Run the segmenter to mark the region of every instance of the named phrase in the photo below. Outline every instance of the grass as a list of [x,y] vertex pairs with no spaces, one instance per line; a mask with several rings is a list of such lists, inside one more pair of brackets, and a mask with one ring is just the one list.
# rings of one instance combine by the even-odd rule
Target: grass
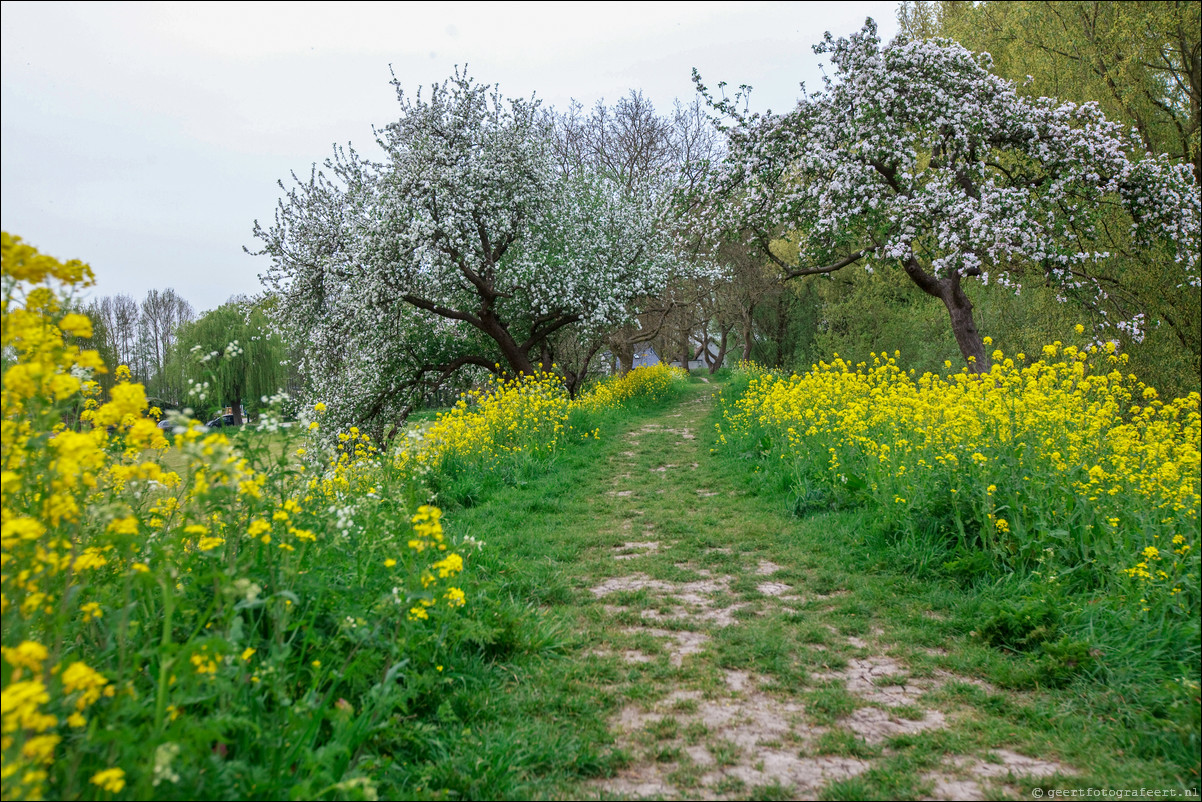
[[417,410],[410,412],[406,419],[406,423],[419,423],[430,422],[436,419],[440,413],[448,412],[452,407],[444,407],[440,408],[433,408]]
[[[288,440],[283,432],[265,433],[259,432],[249,427],[236,428],[227,428],[220,430],[238,444],[246,443],[253,438],[256,449],[265,449],[264,457],[273,462],[285,457],[289,462],[300,464],[295,454],[283,454]],[[169,449],[165,451],[148,451],[143,454],[143,458],[159,461],[164,469],[182,474],[187,472],[187,458],[181,450]]]
[[[485,542],[465,577],[464,640],[443,668],[438,706],[394,723],[368,744],[371,756],[361,764],[383,796],[399,798],[594,798],[620,773],[650,762],[687,798],[700,788],[735,797],[773,799],[818,792],[825,798],[915,798],[931,791],[926,776],[949,754],[984,757],[999,747],[1058,760],[1078,772],[1047,787],[1188,787],[1197,785],[1197,764],[1161,754],[1140,733],[1115,729],[1106,719],[1124,700],[1082,678],[1056,689],[1041,682],[1039,656],[999,649],[970,634],[979,617],[982,589],[908,569],[905,552],[883,553],[866,516],[855,508],[797,514],[786,494],[755,470],[755,460],[711,450],[714,418],[708,396],[724,377],[694,376],[684,399],[629,414],[600,416],[601,438],[570,444],[546,460],[461,476],[439,490],[447,530]],[[716,704],[755,696],[771,707],[800,702],[797,728],[765,739],[777,750],[870,761],[868,771],[808,792],[781,781],[748,781],[730,771],[735,765],[754,771],[756,754],[728,737],[729,723],[706,723],[702,717]],[[866,703],[835,678],[852,660],[887,648],[914,678],[959,675],[920,700],[946,715],[947,728],[869,742],[847,727],[847,718]],[[727,626],[713,620],[655,620],[652,636],[645,615],[669,616],[686,602],[649,583],[703,583],[729,576],[731,581],[706,596],[715,608],[738,607]],[[634,743],[613,724],[621,716],[653,712],[660,718],[641,730],[647,741]],[[593,590],[613,577],[639,577],[644,586],[601,596]],[[739,692],[727,689],[731,671],[763,678],[764,684]],[[695,651],[679,656],[674,635],[705,636]],[[658,542],[659,546],[616,561],[624,542]],[[785,601],[760,590],[765,581],[787,584],[794,599]],[[685,747],[705,747],[714,765],[696,763]],[[651,660],[627,664],[621,653],[634,649]],[[917,707],[898,710],[900,720],[922,718]],[[848,643],[849,636],[869,642],[867,650]],[[826,728],[812,740],[793,734]]]
[[[900,556],[884,559],[874,551],[864,516],[854,509],[796,517],[744,459],[710,452],[713,420],[703,399],[714,386],[693,378],[692,395],[683,402],[607,425],[602,439],[563,450],[546,472],[519,483],[483,479],[471,506],[449,509],[448,524],[489,544],[475,573],[490,601],[530,600],[533,620],[565,637],[556,651],[507,654],[508,667],[489,684],[464,684],[463,727],[476,731],[505,731],[517,743],[562,730],[541,762],[530,755],[500,771],[510,779],[492,789],[501,796],[528,794],[542,798],[596,794],[596,784],[630,761],[629,749],[613,739],[609,725],[622,709],[649,710],[680,688],[711,688],[723,670],[747,670],[769,679],[768,693],[804,701],[806,721],[836,729],[816,742],[819,752],[871,759],[874,767],[855,779],[828,784],[826,798],[913,797],[930,790],[920,777],[939,744],[976,756],[1000,747],[1056,759],[1080,772],[1073,781],[1103,787],[1196,785],[1196,767],[1139,751],[1134,735],[1105,726],[1106,690],[1078,683],[1063,691],[1021,681],[1036,669],[1033,657],[994,649],[969,635],[978,593],[968,588],[899,570]],[[863,652],[844,643],[848,635],[894,645],[916,678],[948,671],[964,677],[922,698],[946,713],[948,728],[873,745],[837,728],[861,702],[835,681],[813,680],[813,675],[842,670],[848,656]],[[733,575],[726,601],[761,606],[732,627],[701,626],[709,642],[675,667],[647,636],[628,633],[646,611],[671,608],[645,589],[599,598],[589,590],[613,576],[634,574],[663,582],[696,582],[708,576]],[[696,788],[698,767],[681,762],[676,745],[724,742],[720,732],[688,717],[697,715],[687,703],[653,726],[656,759],[667,761],[681,789]],[[757,563],[763,559],[782,567],[770,579],[797,587],[804,598],[785,609],[758,591]],[[770,798],[795,792],[780,783],[752,784],[724,775],[712,787],[728,794]],[[661,546],[628,560],[614,561],[615,545],[650,539]],[[447,744],[443,760],[465,763],[479,746],[470,740]],[[625,664],[619,654],[634,647],[653,657],[650,663]],[[604,611],[606,604],[629,607],[617,616]],[[920,710],[903,709],[901,718],[918,718]],[[677,434],[688,426],[693,440]],[[992,683],[992,691],[968,681]],[[466,703],[482,694],[489,702]]]

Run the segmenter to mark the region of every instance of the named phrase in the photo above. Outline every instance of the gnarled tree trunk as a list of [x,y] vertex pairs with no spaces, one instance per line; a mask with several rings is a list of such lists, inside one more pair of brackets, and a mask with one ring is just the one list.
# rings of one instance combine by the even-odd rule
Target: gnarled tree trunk
[[972,314],[973,306],[962,288],[962,277],[959,272],[953,271],[941,278],[937,278],[924,270],[912,253],[903,264],[904,270],[914,283],[927,294],[940,299],[948,310],[952,329],[958,345],[971,371],[978,373],[988,372],[991,362],[985,350],[982,336],[977,328]]

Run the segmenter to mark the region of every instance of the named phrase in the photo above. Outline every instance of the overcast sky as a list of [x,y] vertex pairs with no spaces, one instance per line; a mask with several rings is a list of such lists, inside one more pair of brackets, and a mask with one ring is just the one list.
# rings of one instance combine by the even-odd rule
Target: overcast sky
[[99,280],[93,296],[128,292],[140,300],[150,288],[173,287],[200,311],[215,307],[236,293],[256,294],[266,258],[247,256],[254,219],[269,221],[281,192],[275,182],[328,157],[334,143],[352,142],[367,154],[373,152],[372,129],[395,119],[397,107],[388,65],[408,91],[443,80],[465,62],[477,81],[498,84],[507,97],[533,94],[559,109],[574,98],[589,107],[600,98],[610,102],[639,88],[665,113],[676,98],[692,101],[691,69],[696,66],[711,89],[720,81],[753,85],[752,108],[785,110],[797,99],[799,81],[817,88],[822,76],[811,47],[828,30],[845,37],[873,16],[886,40],[896,33],[896,1],[885,2],[763,3],[204,3],[2,3],[1,145],[2,228],[60,259],[79,258],[92,264]]

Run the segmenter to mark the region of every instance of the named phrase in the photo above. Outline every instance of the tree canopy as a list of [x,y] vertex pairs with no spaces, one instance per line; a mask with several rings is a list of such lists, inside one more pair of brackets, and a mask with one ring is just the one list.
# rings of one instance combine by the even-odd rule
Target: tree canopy
[[1023,94],[1046,95],[1079,102],[1095,100],[1110,119],[1131,122],[1146,150],[1192,163],[1196,178],[1202,181],[1202,150],[1199,138],[1202,127],[1202,3],[1192,0],[1141,2],[1102,0],[1016,0],[970,3],[959,0],[903,2],[898,14],[903,32],[912,39],[942,37],[956,40],[971,50],[990,52],[998,74],[1030,85],[1018,87]]
[[204,400],[230,407],[236,424],[241,425],[243,408],[253,412],[264,396],[273,396],[287,387],[289,376],[288,349],[279,334],[275,332],[263,308],[247,299],[236,298],[202,315],[196,320],[180,324],[167,370],[179,376],[181,383],[193,387],[203,387]]
[[675,269],[674,249],[661,224],[669,198],[652,183],[628,184],[595,169],[556,166],[553,120],[535,100],[503,99],[499,92],[460,73],[411,98],[395,79],[400,117],[375,133],[383,157],[375,162],[342,147],[304,182],[298,179],[279,204],[273,225],[254,229],[272,263],[263,279],[280,295],[279,315],[304,344],[304,372],[323,390],[336,393],[360,421],[402,416],[421,382],[443,378],[465,365],[520,374],[550,368],[548,343],[567,326],[613,326],[631,318],[637,298],[657,293]]
[[[1096,101],[1108,119],[1130,125],[1146,151],[1192,165],[1196,181],[1202,178],[1202,154],[1199,137],[1202,126],[1202,4],[1195,0],[1167,0],[1163,2],[1110,2],[1103,0],[1016,0],[970,3],[959,0],[920,1],[901,4],[898,17],[902,32],[912,39],[943,37],[956,40],[970,50],[991,53],[994,73],[1015,82],[1016,92],[1033,97],[1046,95],[1080,103]],[[1196,288],[1181,283],[1171,253],[1144,248],[1130,242],[1120,214],[1113,213],[1099,232],[1099,249],[1114,254],[1094,272],[1107,289],[1105,298],[1076,297],[1085,319],[1141,320],[1142,327],[1118,338],[1130,351],[1139,374],[1182,392],[1195,385],[1202,353],[1202,317]],[[1053,312],[1053,319],[1062,319],[1064,310]]]
[[[788,278],[831,273],[854,264],[901,271],[924,292],[944,302],[962,355],[978,370],[990,362],[963,286],[965,280],[996,281],[1018,290],[1028,281],[1053,283],[1067,292],[1106,295],[1095,268],[1110,256],[1096,247],[1104,211],[1121,210],[1133,241],[1145,247],[1171,247],[1179,284],[1198,287],[1199,197],[1191,166],[1150,156],[1122,125],[1108,121],[1096,106],[1021,96],[1012,84],[991,73],[989,54],[974,54],[951,40],[898,40],[883,46],[872,21],[850,38],[827,37],[814,51],[829,55],[834,71],[821,92],[806,96],[787,114],[746,114],[735,99],[714,99],[696,77],[699,87],[722,116],[729,135],[730,156],[710,187],[729,230],[747,230]],[[781,240],[796,244],[796,259],[785,258]]]

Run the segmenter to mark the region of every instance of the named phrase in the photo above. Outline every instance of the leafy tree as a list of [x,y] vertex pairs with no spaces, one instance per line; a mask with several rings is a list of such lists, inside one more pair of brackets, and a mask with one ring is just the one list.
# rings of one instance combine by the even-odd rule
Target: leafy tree
[[213,399],[220,406],[230,406],[236,426],[243,423],[242,409],[254,412],[262,397],[274,395],[289,384],[288,348],[281,336],[273,330],[270,320],[261,303],[256,304],[245,298],[236,298],[204,314],[199,319],[179,325],[168,370],[181,376],[184,381],[193,386],[208,384],[204,400]]
[[280,317],[295,332],[304,355],[304,372],[328,405],[335,395],[357,422],[403,417],[422,381],[443,379],[465,366],[524,374],[552,366],[542,361],[554,336],[571,325],[601,328],[629,320],[637,298],[657,293],[671,273],[673,248],[660,231],[667,198],[648,187],[629,188],[594,170],[558,171],[553,154],[553,122],[536,101],[502,99],[498,92],[460,73],[432,89],[428,99],[407,96],[394,78],[401,116],[376,133],[383,160],[371,162],[350,148],[341,149],[305,182],[299,180],[280,203],[272,226],[255,225],[255,233],[272,262],[264,279],[280,296]]
[[752,359],[780,368],[787,367],[806,369],[820,356],[829,355],[830,351],[819,349],[816,344],[817,335],[823,324],[818,290],[814,282],[785,284],[773,297],[769,303],[763,304],[757,309],[756,324],[761,336],[753,348]]
[[[629,193],[652,192],[662,196],[677,190],[687,193],[696,189],[710,164],[721,156],[719,139],[699,99],[687,106],[677,102],[669,115],[661,115],[641,92],[632,90],[610,107],[600,100],[587,115],[579,104],[573,103],[566,113],[556,115],[553,148],[556,167],[563,175],[599,174]],[[690,352],[700,324],[698,302],[722,276],[695,270],[682,270],[656,296],[637,299],[637,314],[624,324],[581,334],[604,343],[623,372],[632,369],[635,350],[642,344],[655,343],[661,354]],[[690,220],[679,216],[663,221],[673,228],[668,232],[683,244],[690,237]],[[681,252],[696,250],[685,246]]]
[[[1109,119],[1130,124],[1147,151],[1191,164],[1196,181],[1202,174],[1199,134],[1202,122],[1202,2],[1097,2],[1093,0],[1049,2],[1026,0],[974,3],[946,0],[939,2],[905,2],[899,9],[899,24],[909,38],[946,37],[957,41],[970,50],[990,52],[995,73],[1016,83],[1016,92],[1030,96],[1048,95],[1080,103],[1096,101]],[[1084,304],[1085,324],[1107,319],[1142,320],[1141,329],[1116,337],[1130,354],[1135,372],[1163,390],[1181,393],[1197,387],[1202,354],[1202,316],[1196,288],[1182,283],[1172,253],[1141,248],[1131,242],[1118,210],[1102,213],[1097,248],[1114,256],[1096,267],[1094,274],[1105,289],[1105,297],[1078,297]],[[1028,319],[1029,293],[1010,302],[1014,313],[1036,327],[1041,321]],[[1041,328],[1062,317],[1057,309]],[[998,331],[1006,340],[1022,333]]]
[[742,360],[751,360],[756,341],[757,325],[757,312],[762,306],[776,303],[782,288],[774,267],[759,250],[744,243],[728,242],[719,247],[718,256],[720,263],[727,267],[726,280],[714,286],[711,294],[713,314],[703,316],[717,323],[719,331],[725,328],[738,332]]
[[1113,2],[1102,0],[1014,0],[978,3],[946,0],[939,2],[904,2],[899,9],[899,24],[910,38],[950,37],[972,50],[990,52],[997,74],[1016,81],[1032,80],[1019,91],[1081,102],[1097,100],[1109,119],[1129,121],[1135,127],[1146,150],[1192,164],[1196,179],[1202,182],[1202,151],[1198,134],[1202,128],[1202,4],[1194,0],[1162,0],[1158,2]]
[[[1027,282],[1056,284],[1063,293],[1103,298],[1107,291],[1097,272],[1110,255],[1097,248],[1099,222],[1109,222],[1112,211],[1122,211],[1132,242],[1146,249],[1169,248],[1176,263],[1176,283],[1198,287],[1199,197],[1191,168],[1148,156],[1120,125],[1107,121],[1096,106],[1022,97],[1010,83],[991,73],[988,54],[975,55],[954,42],[897,40],[883,47],[871,19],[859,33],[838,41],[829,35],[814,51],[829,55],[835,71],[822,92],[806,96],[787,115],[746,114],[735,99],[714,100],[696,77],[699,89],[729,121],[730,155],[714,184],[729,229],[746,229],[787,278],[829,274],[860,262],[869,269],[900,270],[915,286],[944,303],[961,355],[978,371],[990,363],[965,287],[965,281],[998,282],[1017,291]],[[797,259],[787,259],[771,246],[789,236],[796,241]]]

